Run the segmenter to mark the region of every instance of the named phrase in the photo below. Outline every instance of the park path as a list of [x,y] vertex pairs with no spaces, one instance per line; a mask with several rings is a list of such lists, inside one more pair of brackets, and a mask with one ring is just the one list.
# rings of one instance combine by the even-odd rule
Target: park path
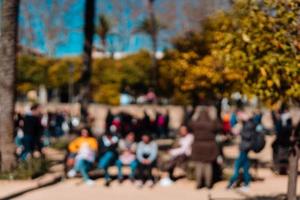
[[[160,199],[183,200],[187,198],[190,200],[207,200],[212,199],[221,200],[229,199],[227,200],[244,199],[276,199],[272,197],[282,194],[284,194],[286,190],[287,180],[286,176],[276,176],[269,170],[264,169],[259,171],[259,176],[265,179],[263,181],[255,182],[251,184],[249,192],[244,193],[238,190],[225,190],[227,181],[222,181],[216,184],[212,190],[203,189],[199,191],[195,190],[195,184],[193,181],[189,181],[185,179],[180,180],[171,186],[169,187],[162,187],[158,185],[153,188],[144,188],[140,189],[126,180],[121,186],[118,182],[114,181],[110,188],[106,188],[102,179],[97,180],[94,186],[83,185],[80,179],[67,180],[55,185],[48,187],[26,194],[15,199],[16,200],[75,200],[96,200],[100,199],[107,200],[147,200]],[[298,191],[300,191],[300,187],[298,187]]]
[[[182,179],[178,181],[170,187],[162,187],[158,185],[151,189],[149,188],[145,188],[139,189],[127,181],[121,185],[115,180],[110,188],[105,188],[104,185],[103,179],[96,180],[96,184],[91,187],[82,184],[81,179],[77,179],[65,180],[57,184],[24,194],[14,199],[17,200],[70,200],[92,200],[96,199],[111,200],[147,200],[160,199],[183,200],[187,198],[190,200],[202,200],[211,199],[220,200],[251,199],[267,200],[278,199],[273,197],[286,193],[287,187],[287,176],[280,176],[276,175],[268,168],[261,168],[256,171],[251,170],[254,175],[262,180],[260,181],[252,182],[250,189],[246,194],[238,190],[226,190],[227,181],[222,181],[217,183],[212,190],[203,189],[199,191],[195,190],[195,183],[186,179]],[[274,138],[268,136],[265,150],[259,154],[251,155],[251,157],[256,158],[264,162],[270,162],[271,156],[271,144]],[[238,151],[238,146],[236,145],[226,147],[224,152],[227,158],[236,158]],[[227,178],[232,172],[232,167],[228,167],[224,171]],[[298,191],[300,191],[300,187],[298,184]]]

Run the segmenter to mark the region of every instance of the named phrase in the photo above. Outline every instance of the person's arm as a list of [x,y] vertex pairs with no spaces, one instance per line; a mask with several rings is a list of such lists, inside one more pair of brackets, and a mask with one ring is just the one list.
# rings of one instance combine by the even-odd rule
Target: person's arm
[[94,138],[92,138],[91,142],[90,146],[91,144],[91,149],[96,152],[98,151],[98,143],[96,139]]
[[71,154],[72,153],[77,153],[78,149],[79,149],[79,145],[80,139],[78,138],[74,139],[76,140],[71,141],[71,142],[68,147],[68,148]]
[[143,155],[143,144],[139,143],[137,146],[137,160],[141,162],[144,160]]
[[185,154],[191,147],[192,144],[194,140],[194,136],[191,134],[189,134],[184,140],[184,141],[180,147],[179,148],[175,148],[171,150],[170,149],[170,154],[173,156],[177,156]]
[[126,146],[124,141],[122,138],[119,142],[118,146],[118,150],[121,155],[126,149]]
[[151,147],[151,151],[148,159],[146,160],[149,160],[151,163],[156,160],[157,156],[158,150],[157,144],[153,142],[151,145],[152,149]]

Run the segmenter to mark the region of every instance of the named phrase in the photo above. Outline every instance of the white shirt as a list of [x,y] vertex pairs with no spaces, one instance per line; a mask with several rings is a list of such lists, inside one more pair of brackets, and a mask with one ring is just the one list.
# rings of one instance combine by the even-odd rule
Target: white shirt
[[185,136],[180,138],[179,141],[179,145],[180,147],[170,150],[170,154],[174,157],[181,155],[183,155],[190,156],[192,151],[192,144],[194,141],[194,136],[190,133]]

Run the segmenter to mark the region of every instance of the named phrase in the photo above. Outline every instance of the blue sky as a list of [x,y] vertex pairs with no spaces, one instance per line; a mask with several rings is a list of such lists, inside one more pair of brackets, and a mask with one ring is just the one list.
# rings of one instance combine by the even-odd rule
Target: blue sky
[[[84,0],[23,0],[20,11],[20,40],[23,45],[29,46],[40,50],[45,53],[49,53],[52,46],[55,46],[54,55],[59,57],[64,56],[70,56],[82,54],[83,35],[82,30],[83,22]],[[113,31],[117,36],[109,36],[108,42],[115,41],[114,48],[116,51],[135,52],[141,49],[150,48],[151,42],[149,38],[142,34],[132,34],[133,30],[147,14],[146,9],[146,0],[97,0],[96,5],[97,15],[95,21],[97,24],[99,13],[104,14],[109,17],[113,26]],[[170,25],[166,14],[168,12],[176,16],[176,29],[169,26],[167,30],[160,33],[159,40],[159,50],[163,50],[170,47],[169,39],[180,32],[182,28],[180,24],[183,17],[183,8],[185,4],[193,2],[201,2],[201,0],[156,0],[156,5],[157,15],[160,16],[166,25]],[[51,46],[51,39],[48,39],[52,29],[47,30],[45,21],[49,21],[50,27],[63,27],[60,32],[54,29],[56,33],[55,38],[63,41]],[[72,1],[63,12],[60,9],[64,6],[67,1]],[[99,39],[96,35],[94,45],[99,46]],[[113,2],[119,2],[119,7],[113,5]],[[226,1],[224,0],[209,0],[212,1]],[[33,39],[29,39],[33,35]]]

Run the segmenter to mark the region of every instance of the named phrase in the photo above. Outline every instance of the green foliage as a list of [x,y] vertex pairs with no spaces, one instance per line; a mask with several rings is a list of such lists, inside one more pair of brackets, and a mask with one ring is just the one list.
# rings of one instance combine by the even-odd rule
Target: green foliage
[[232,9],[227,11],[221,12],[208,18],[205,22],[201,32],[197,33],[189,33],[173,40],[174,46],[176,50],[168,54],[162,63],[165,73],[168,73],[173,77],[168,80],[173,80],[175,87],[179,88],[183,91],[189,92],[191,96],[210,98],[214,98],[220,96],[228,95],[235,91],[239,91],[250,96],[255,95],[268,104],[272,104],[279,101],[285,101],[292,100],[299,101],[300,93],[300,57],[299,53],[300,49],[300,37],[299,24],[300,2],[291,0],[262,0],[264,1],[252,0],[247,1],[241,0],[236,0]]
[[134,54],[122,59],[118,60],[114,60],[109,58],[96,60],[94,61],[92,81],[93,93],[93,97],[95,101],[101,103],[105,103],[115,105],[119,104],[119,96],[121,91],[126,88],[129,88],[133,95],[137,95],[145,92],[148,87],[150,83],[150,79],[149,75],[151,59],[149,54],[145,51],[141,51],[140,53]]
[[159,21],[160,20],[154,19],[154,21],[153,23],[150,17],[148,17],[141,21],[135,29],[134,32],[138,33],[142,33],[151,36],[155,35],[160,31],[167,28],[166,27],[166,26]]
[[17,90],[22,93],[26,92],[32,89],[36,89],[39,85],[48,83],[48,72],[49,68],[54,62],[54,60],[47,58],[41,57],[37,58],[32,56],[20,56],[18,60],[17,73],[17,83],[18,85]]
[[49,67],[48,72],[48,86],[52,88],[55,88],[63,86],[68,84],[69,83],[74,83],[78,82],[81,76],[82,69],[81,68],[81,64],[82,62],[80,58],[74,57],[76,58],[65,58],[57,60]]
[[[243,93],[257,96],[262,100],[269,104],[274,103],[278,101],[299,100],[300,94],[299,89],[300,85],[299,46],[299,40],[300,36],[299,25],[300,2],[291,0],[285,1],[265,0],[261,2],[252,0],[253,1],[237,1],[230,12],[226,14],[222,14],[211,19],[212,23],[217,18],[223,17],[222,27],[221,32],[216,32],[217,36],[212,47],[216,55],[222,56],[225,65],[232,68],[244,71],[245,80],[243,83]],[[218,24],[216,28],[220,27]]]
[[10,180],[22,180],[35,178],[47,173],[50,167],[50,162],[46,160],[39,158],[32,158],[34,159],[30,159],[27,161],[21,161],[18,165],[12,172],[0,173],[0,181],[1,179]]
[[[115,60],[110,58],[96,59],[93,63],[93,71],[91,83],[93,92],[93,100],[99,103],[103,103],[115,105],[119,105],[119,100],[120,92],[126,88],[130,90],[133,95],[138,95],[146,92],[150,84],[150,74],[151,58],[149,53],[145,51],[142,51],[119,60]],[[41,57],[24,56],[20,56],[18,66],[18,78],[17,82],[18,86],[18,92],[23,94],[33,89],[37,89],[41,84],[45,84],[48,89],[59,88],[65,87],[71,82],[76,85],[80,79],[82,71],[82,62],[80,57],[53,59]]]
[[56,139],[53,141],[51,141],[51,148],[62,151],[65,151],[67,149],[69,142],[70,144],[70,139],[66,137],[63,137]]

